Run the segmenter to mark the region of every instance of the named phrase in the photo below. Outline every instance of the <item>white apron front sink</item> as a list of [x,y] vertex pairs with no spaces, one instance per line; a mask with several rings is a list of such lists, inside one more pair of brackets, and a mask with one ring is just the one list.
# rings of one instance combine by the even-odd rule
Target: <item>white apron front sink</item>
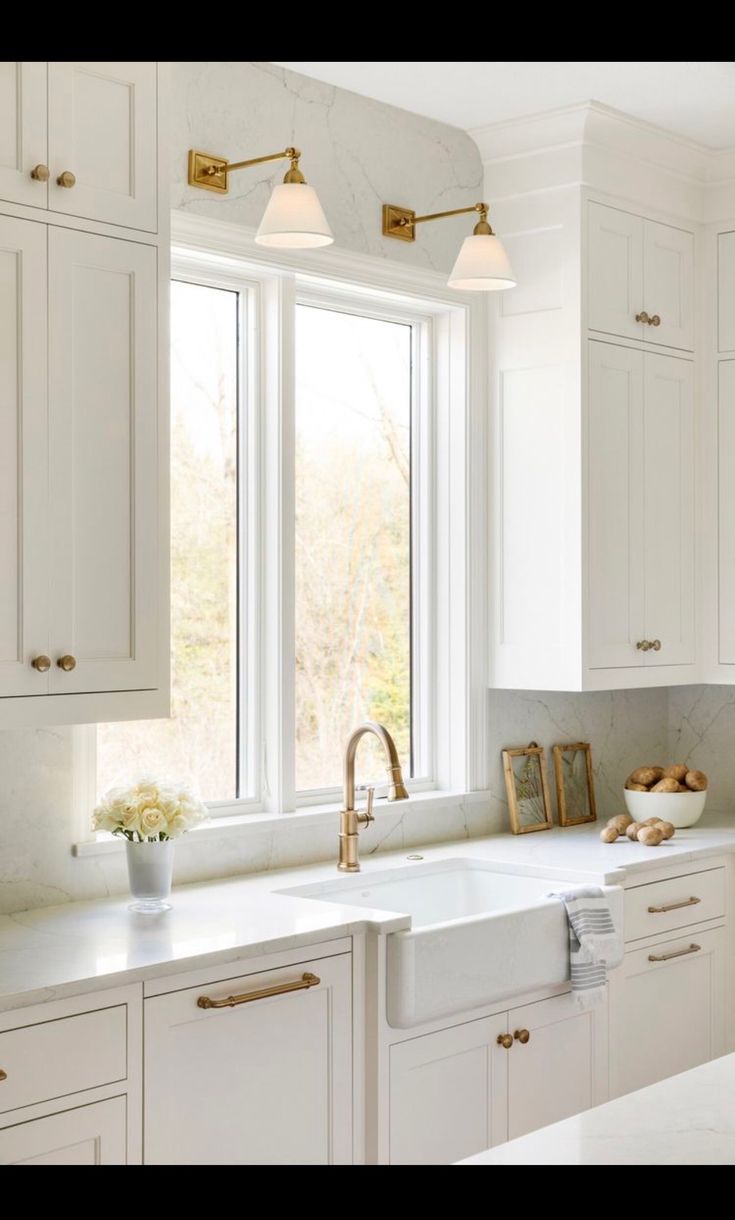
[[[533,991],[537,988],[562,984],[569,978],[568,931],[563,904],[546,896],[565,885],[557,879],[523,876],[494,870],[491,864],[475,859],[450,859],[408,868],[398,868],[285,890],[291,895],[411,916],[411,929],[387,933],[386,970],[387,1020],[392,1027],[405,1028]],[[618,925],[622,913],[621,892],[616,886],[609,889],[613,918]]]

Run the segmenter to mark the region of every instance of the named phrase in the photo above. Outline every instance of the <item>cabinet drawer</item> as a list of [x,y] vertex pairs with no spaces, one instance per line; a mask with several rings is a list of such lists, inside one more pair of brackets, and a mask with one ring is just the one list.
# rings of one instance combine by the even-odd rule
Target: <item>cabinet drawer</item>
[[6,1075],[0,1081],[0,1113],[121,1080],[127,1076],[127,1014],[125,1004],[114,1007],[14,1029],[0,1034],[0,1070]]
[[723,916],[725,911],[725,869],[720,867],[714,869],[639,886],[625,890],[625,942],[655,935]]

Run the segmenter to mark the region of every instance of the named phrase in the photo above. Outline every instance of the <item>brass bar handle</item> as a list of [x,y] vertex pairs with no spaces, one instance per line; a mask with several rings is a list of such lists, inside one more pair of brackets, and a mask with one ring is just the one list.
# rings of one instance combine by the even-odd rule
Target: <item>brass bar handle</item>
[[59,186],[63,188],[70,189],[76,184],[76,176],[70,171],[64,171],[57,177],[56,181]]
[[33,168],[30,172],[31,179],[41,182],[47,182],[50,176],[50,169],[45,165],[41,163],[33,167]]
[[0,1082],[7,1080],[7,1072],[2,1069],[0,1069]]
[[307,972],[302,975],[300,979],[289,983],[279,984],[252,992],[231,996],[218,1000],[212,999],[207,996],[199,996],[197,1000],[197,1007],[204,1009],[218,1009],[232,1007],[270,997],[308,989],[320,984],[320,978],[312,973]]
[[38,673],[45,673],[49,671],[51,666],[51,659],[47,656],[42,654],[35,657],[30,661],[32,666]]
[[649,954],[648,957],[649,962],[663,962],[683,956],[692,954],[701,950],[701,946],[697,944],[693,943],[686,948],[668,953],[656,955],[657,954]]
[[76,659],[73,655],[67,654],[58,658],[56,663],[59,668],[66,672],[72,672],[75,668],[77,663]]
[[507,1050],[511,1049],[513,1045],[513,1036],[508,1033],[498,1035],[496,1040],[497,1044]]
[[530,1031],[524,1028],[520,1030],[516,1030],[513,1035],[514,1039],[521,1043],[522,1045],[526,1045],[530,1040]]
[[648,913],[665,913],[698,904],[702,901],[699,897],[693,896],[683,900],[659,906],[648,906]]
[[642,311],[635,315],[636,322],[643,324],[650,324],[651,319],[650,318],[646,311]]

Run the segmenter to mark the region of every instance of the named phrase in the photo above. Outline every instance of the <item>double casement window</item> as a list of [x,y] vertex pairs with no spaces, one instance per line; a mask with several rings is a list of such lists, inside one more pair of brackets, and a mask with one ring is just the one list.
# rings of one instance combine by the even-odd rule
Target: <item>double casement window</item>
[[[418,294],[275,270],[219,257],[183,254],[175,258],[171,288],[171,533],[172,719],[99,725],[90,752],[98,793],[144,772],[172,776],[190,783],[218,816],[267,810],[279,812],[338,799],[345,737],[363,719],[381,720],[394,736],[412,790],[468,785],[466,750],[459,765],[448,757],[447,727],[459,691],[466,712],[464,640],[450,635],[458,610],[466,626],[466,602],[452,582],[462,571],[463,556],[454,553],[458,494],[465,522],[465,452],[456,452],[457,436],[467,443],[467,310]],[[359,755],[359,782],[377,781],[379,798],[384,772],[381,757],[366,739]]]

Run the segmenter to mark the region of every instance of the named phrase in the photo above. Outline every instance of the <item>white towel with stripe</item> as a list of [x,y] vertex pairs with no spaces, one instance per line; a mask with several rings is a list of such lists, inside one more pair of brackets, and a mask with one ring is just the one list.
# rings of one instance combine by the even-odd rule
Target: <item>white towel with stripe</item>
[[605,998],[608,969],[618,964],[622,957],[623,948],[621,934],[616,931],[607,897],[601,888],[593,886],[581,886],[549,894],[563,903],[566,911],[569,933],[570,976],[573,994],[580,1008],[588,1009]]

